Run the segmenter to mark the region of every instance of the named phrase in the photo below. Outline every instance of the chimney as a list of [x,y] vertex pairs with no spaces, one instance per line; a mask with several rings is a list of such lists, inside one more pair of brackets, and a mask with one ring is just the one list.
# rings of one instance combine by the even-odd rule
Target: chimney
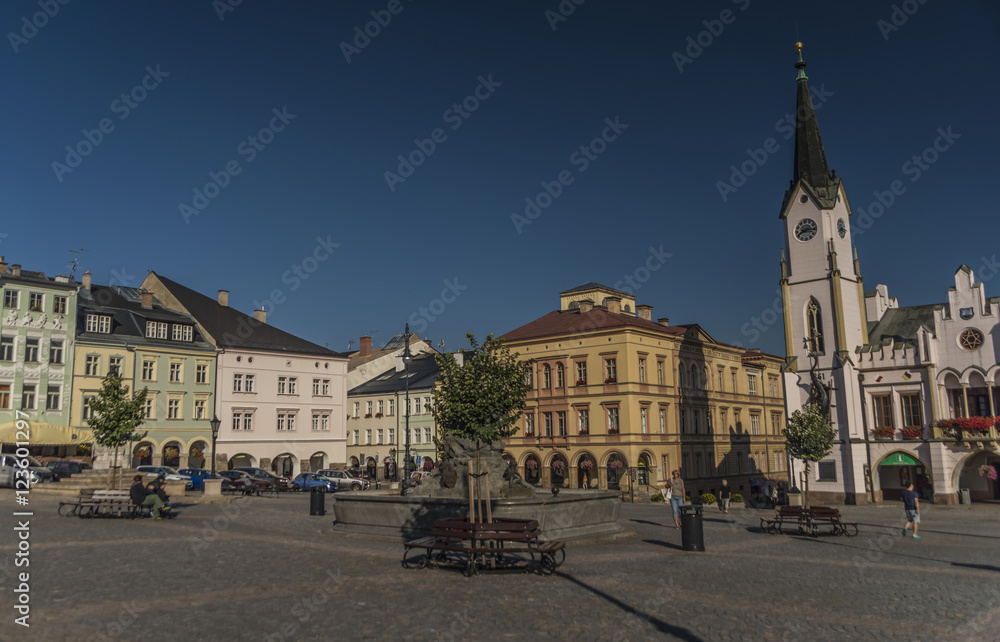
[[621,313],[621,298],[617,297],[606,297],[605,300],[608,313],[619,314]]
[[266,316],[267,314],[265,309],[261,309],[259,310],[254,310],[254,316],[255,320],[262,324],[266,324]]
[[593,300],[588,299],[578,301],[579,309],[581,313],[585,313],[590,311],[594,308]]
[[659,318],[658,320],[657,318],[657,323],[662,326],[669,326],[669,318]]
[[371,355],[372,336],[362,336],[360,339],[360,345],[359,356],[364,358]]
[[6,274],[7,270],[7,263],[5,262],[5,258],[4,256],[0,256],[0,275]]
[[19,264],[12,264],[11,267],[11,272],[12,276],[16,277],[20,277],[21,275],[21,265]]
[[219,290],[218,291],[218,301],[219,305],[224,307],[228,307],[229,290]]
[[636,306],[638,317],[642,319],[648,321],[652,320],[651,312],[652,313],[653,306],[642,304]]
[[141,291],[141,305],[143,309],[152,309],[152,299],[153,297],[152,292],[145,290]]
[[82,285],[85,290],[90,291],[92,282],[92,275],[88,269],[82,276]]

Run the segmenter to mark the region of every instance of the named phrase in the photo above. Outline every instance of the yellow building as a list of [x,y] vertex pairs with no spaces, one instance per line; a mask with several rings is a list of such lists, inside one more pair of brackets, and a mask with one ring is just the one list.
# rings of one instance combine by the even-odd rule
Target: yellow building
[[561,293],[559,309],[502,336],[509,347],[524,360],[534,359],[531,375],[533,385],[517,435],[506,440],[508,457],[515,461],[522,476],[531,483],[611,489],[628,487],[624,477],[633,475],[642,492],[663,483],[674,469],[680,470],[690,495],[716,491],[725,477],[735,492],[750,493],[752,479],[787,480],[786,452],[781,431],[784,425],[784,399],[780,379],[781,358],[714,341],[699,325],[670,325],[667,319],[652,320],[652,306],[636,305],[634,296],[593,282]]

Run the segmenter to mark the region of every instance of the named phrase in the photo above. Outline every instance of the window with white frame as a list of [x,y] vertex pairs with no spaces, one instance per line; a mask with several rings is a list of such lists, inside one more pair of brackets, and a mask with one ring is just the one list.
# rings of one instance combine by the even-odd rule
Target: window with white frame
[[36,338],[27,338],[25,342],[25,362],[30,363],[36,363],[39,359],[39,346],[40,340]]
[[388,407],[388,412],[387,414],[392,417],[395,413],[395,403],[394,399],[389,399],[387,409]]
[[366,429],[365,434],[365,444],[368,445],[372,444],[372,429]]
[[525,436],[534,436],[535,432],[534,419],[534,414],[525,414],[524,418],[525,432]]
[[312,379],[312,396],[320,396],[320,379]]
[[277,394],[287,394],[287,377],[278,377],[277,390]]
[[172,383],[180,383],[182,380],[182,362],[171,362],[169,368],[169,381]]
[[578,409],[578,432],[582,435],[589,435],[589,409]]
[[84,374],[88,376],[98,376],[100,373],[100,359],[99,355],[86,355],[85,362]]
[[552,436],[552,412],[543,413],[544,431],[544,436],[548,437]]
[[14,337],[10,336],[2,336],[0,339],[0,361],[14,361]]
[[373,401],[367,401],[366,404],[366,417],[369,417],[373,415]]
[[662,408],[659,411],[660,434],[666,434],[666,410]]
[[171,339],[177,341],[182,341],[191,342],[193,339],[193,326],[182,324],[173,324]]
[[644,384],[646,383],[646,359],[642,357],[639,361],[639,383]]
[[428,427],[424,427],[424,437],[425,443],[429,443],[428,444],[432,443],[432,429]]
[[11,408],[11,384],[0,384],[0,409],[7,410]]
[[145,336],[148,338],[165,339],[167,338],[168,324],[164,322],[150,321],[146,321],[146,332]]
[[330,415],[325,413],[321,417],[321,423],[320,427],[322,431],[329,431],[329,423]]
[[194,401],[194,410],[195,416],[193,417],[197,420],[201,420],[206,418],[206,400],[202,399],[198,399]]
[[329,379],[322,380],[321,392],[322,396],[330,396],[330,383],[331,383]]
[[418,444],[422,443],[422,434],[420,428],[410,430],[413,435],[411,441],[414,443]]
[[29,307],[31,311],[36,311],[40,312],[43,308],[43,295],[40,293],[31,292],[33,293],[29,293]]
[[208,383],[208,364],[200,363],[196,365],[196,384],[204,384]]
[[96,397],[92,395],[84,395],[82,398],[82,410],[81,417],[84,422],[94,417],[94,413],[93,409],[89,403]]
[[168,400],[168,410],[167,419],[180,419],[180,399],[172,398]]
[[354,430],[352,436],[352,441],[353,445],[360,445],[360,431],[358,430]]
[[145,419],[154,419],[153,414],[155,405],[153,397],[147,397],[145,400],[143,410],[143,415]]
[[245,392],[250,393],[255,393],[255,375],[251,374],[245,374],[244,378],[245,382]]
[[619,424],[619,408],[615,407],[609,407],[607,411],[608,433],[611,434],[618,434],[620,429]]
[[725,392],[724,379],[724,368],[718,368],[718,382],[719,392]]
[[384,415],[384,400],[378,400],[378,415]]
[[313,431],[319,431],[320,415],[313,412],[311,419],[311,427]]
[[640,410],[641,430],[642,434],[648,434],[648,407],[641,407]]
[[731,370],[731,384],[733,393],[738,393],[737,382],[737,374],[736,370]]
[[756,373],[747,373],[748,395],[757,395],[757,377]]
[[432,403],[432,398],[430,397],[424,397],[423,400],[423,407],[429,412],[431,411]]
[[751,434],[756,435],[760,434],[760,418],[758,414],[750,414]]
[[657,360],[657,379],[659,385],[665,385],[664,374],[664,362],[661,360]]
[[391,444],[395,444],[395,430],[391,428],[387,430],[387,435],[388,443]]
[[565,368],[562,363],[558,363],[556,367],[556,388],[565,388]]
[[605,358],[605,383],[615,383],[617,379],[617,375],[616,358]]
[[4,291],[4,307],[8,309],[17,309],[19,306],[19,291],[17,290],[9,289]]
[[46,407],[47,410],[60,410],[61,390],[59,386],[47,386]]
[[233,379],[233,392],[243,392],[244,388],[244,374],[234,374]]
[[143,381],[155,381],[155,370],[156,362],[153,360],[146,359],[142,360],[141,375]]
[[567,436],[566,415],[565,411],[557,412],[557,424],[558,436],[562,437]]
[[354,402],[353,405],[353,417],[355,418],[359,418],[360,414],[360,402]]
[[543,367],[543,388],[548,389],[552,387],[551,374],[551,367],[546,363]]
[[379,446],[380,445],[384,443],[383,439],[384,437],[384,430],[382,429],[377,429],[376,432],[376,442]]
[[121,376],[123,375],[123,358],[119,356],[113,356],[109,358],[109,366],[108,370],[109,374],[113,374]]
[[585,385],[587,382],[587,366],[586,361],[576,361],[577,385]]
[[52,312],[55,314],[65,314],[67,311],[67,297],[58,295],[53,297],[53,301]]
[[293,395],[298,395],[297,388],[297,377],[289,377],[288,382],[288,394]]

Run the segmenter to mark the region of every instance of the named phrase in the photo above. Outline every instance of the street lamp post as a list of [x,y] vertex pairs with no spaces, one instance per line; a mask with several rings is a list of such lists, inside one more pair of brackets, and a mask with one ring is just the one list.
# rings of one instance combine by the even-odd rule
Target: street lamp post
[[212,459],[211,472],[214,479],[216,472],[216,444],[221,422],[217,416],[213,416],[213,419],[209,422],[211,427],[212,435],[212,451],[211,455]]
[[412,357],[409,347],[409,327],[406,323],[404,333],[404,350],[403,355],[404,373],[405,395],[405,444],[404,467],[404,475],[400,485],[401,495],[405,497],[408,487],[411,473],[410,466],[410,437],[409,424],[410,410],[408,364]]

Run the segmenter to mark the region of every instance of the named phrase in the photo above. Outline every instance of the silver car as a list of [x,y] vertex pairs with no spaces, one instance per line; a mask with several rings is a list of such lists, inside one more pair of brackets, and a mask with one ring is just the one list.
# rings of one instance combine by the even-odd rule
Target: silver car
[[[23,476],[18,476],[15,471],[23,467],[19,465],[18,458],[13,454],[2,454],[0,458],[0,486],[17,487],[16,480],[26,478]],[[28,471],[26,480],[30,485],[34,485],[45,482],[50,482],[55,480],[52,472],[31,456],[24,457],[27,467],[23,469]]]
[[354,491],[361,490],[367,490],[370,486],[370,482],[351,475],[347,471],[339,470],[320,470],[315,473],[336,483],[336,490],[350,490]]
[[176,481],[185,482],[185,486],[187,490],[193,489],[193,483],[190,476],[181,474],[174,468],[165,466],[145,465],[140,465],[136,471],[149,477],[153,477],[164,476],[165,481]]

